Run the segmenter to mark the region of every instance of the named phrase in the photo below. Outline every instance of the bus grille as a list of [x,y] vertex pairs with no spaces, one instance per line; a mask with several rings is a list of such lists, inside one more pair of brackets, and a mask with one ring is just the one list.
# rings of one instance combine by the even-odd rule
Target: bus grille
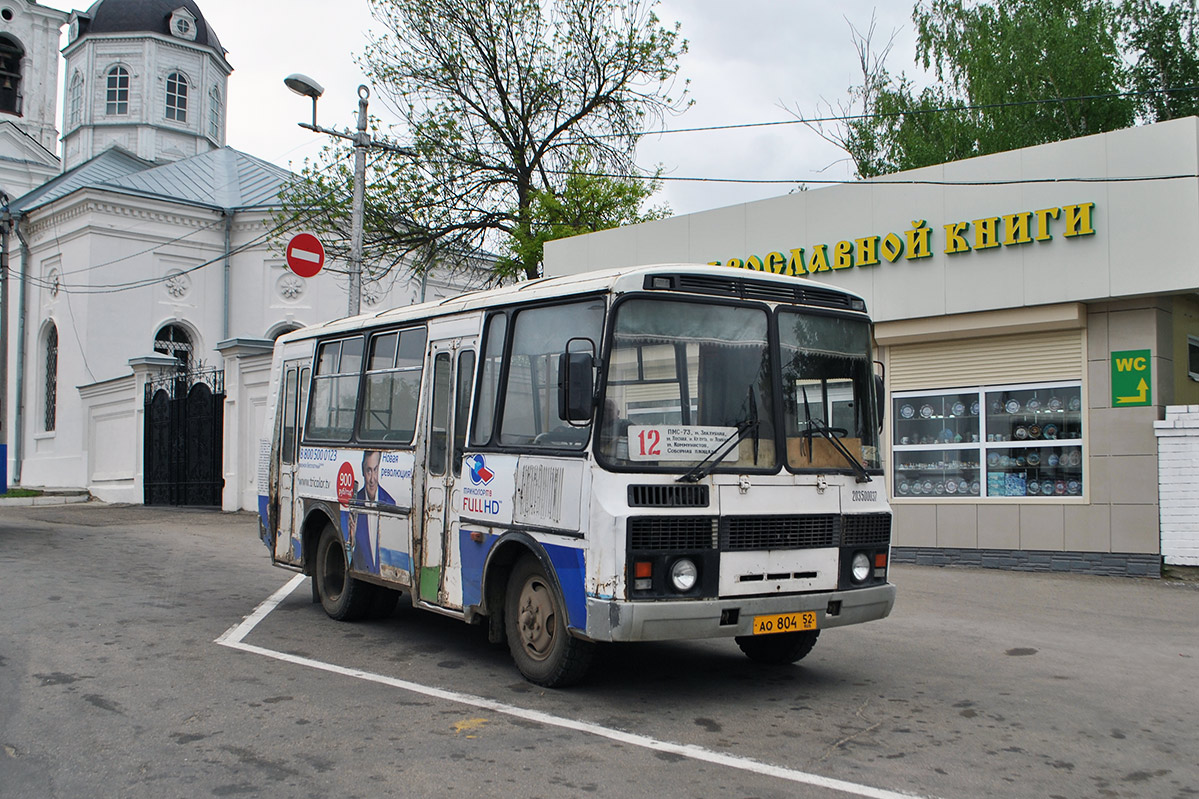
[[712,517],[681,517],[669,516],[633,517],[628,520],[630,550],[697,550],[718,549],[724,551],[784,550],[826,548],[841,546],[868,547],[889,545],[891,532],[891,515],[884,513],[868,514],[819,514],[764,516],[735,516],[719,519]]
[[634,550],[695,550],[716,549],[718,537],[716,519],[709,517],[640,517],[629,519],[629,536],[630,548]]
[[833,514],[818,515],[760,516],[727,517],[721,523],[721,550],[726,551],[742,551],[776,549],[800,549],[837,547],[840,516]]
[[852,514],[843,516],[843,546],[886,546],[890,543],[892,515],[883,513],[872,514]]
[[628,503],[630,507],[709,507],[709,485],[674,485],[629,485],[628,490]]

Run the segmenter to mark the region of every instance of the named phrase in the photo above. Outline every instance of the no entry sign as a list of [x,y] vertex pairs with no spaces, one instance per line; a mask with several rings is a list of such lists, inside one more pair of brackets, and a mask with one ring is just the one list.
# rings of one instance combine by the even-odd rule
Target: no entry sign
[[301,233],[293,237],[288,244],[286,251],[286,263],[293,273],[305,278],[309,278],[315,276],[323,266],[325,255],[323,246],[314,235],[307,233]]

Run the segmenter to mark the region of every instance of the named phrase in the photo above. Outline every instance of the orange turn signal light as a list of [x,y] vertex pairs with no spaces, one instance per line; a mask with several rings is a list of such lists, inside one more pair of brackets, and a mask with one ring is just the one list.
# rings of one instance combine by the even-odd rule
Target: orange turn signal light
[[652,577],[652,562],[634,562],[634,578],[648,578]]
[[879,553],[875,555],[874,562],[874,568],[879,569],[886,568],[887,564],[887,553]]

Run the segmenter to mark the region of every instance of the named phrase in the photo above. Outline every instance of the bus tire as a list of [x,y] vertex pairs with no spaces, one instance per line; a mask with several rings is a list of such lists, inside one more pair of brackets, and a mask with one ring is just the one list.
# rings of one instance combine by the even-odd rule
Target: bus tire
[[525,555],[515,565],[508,580],[505,605],[505,627],[510,651],[519,670],[529,681],[547,687],[563,687],[577,682],[585,676],[594,654],[595,644],[571,636],[566,629],[566,615],[563,601],[538,560],[531,555]]
[[370,609],[374,597],[373,586],[355,579],[349,575],[345,550],[340,537],[332,526],[325,528],[318,543],[314,577],[321,603],[327,615],[336,620],[350,621],[362,618]]
[[812,630],[754,636],[736,636],[736,642],[745,655],[755,662],[776,665],[785,665],[797,662],[803,658],[813,649],[819,635],[820,630]]

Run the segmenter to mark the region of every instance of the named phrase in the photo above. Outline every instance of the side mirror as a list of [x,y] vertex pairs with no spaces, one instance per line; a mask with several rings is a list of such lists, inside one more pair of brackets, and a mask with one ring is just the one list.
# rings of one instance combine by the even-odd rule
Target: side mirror
[[575,352],[565,351],[559,359],[558,395],[558,418],[571,422],[589,422],[592,416],[594,401],[594,359],[590,352]]
[[879,431],[881,432],[884,425],[884,421],[886,405],[886,391],[883,377],[879,375],[874,375],[876,399],[876,406],[878,410]]

